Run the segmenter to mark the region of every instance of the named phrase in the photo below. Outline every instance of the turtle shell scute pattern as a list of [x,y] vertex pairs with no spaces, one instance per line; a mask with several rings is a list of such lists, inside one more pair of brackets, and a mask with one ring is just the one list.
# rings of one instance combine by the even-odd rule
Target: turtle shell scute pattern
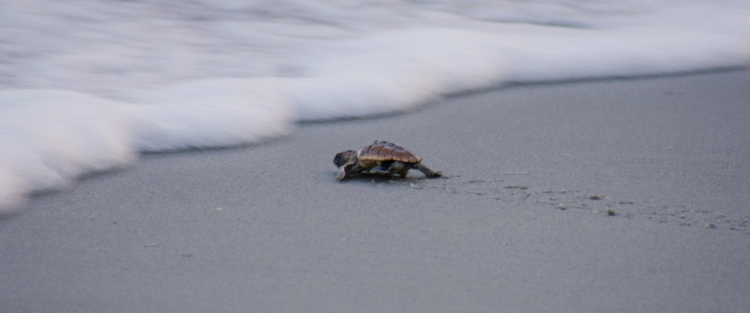
[[421,162],[422,158],[416,155],[400,146],[384,141],[376,141],[372,144],[364,147],[358,152],[358,159],[366,161],[397,161],[407,163],[417,163]]

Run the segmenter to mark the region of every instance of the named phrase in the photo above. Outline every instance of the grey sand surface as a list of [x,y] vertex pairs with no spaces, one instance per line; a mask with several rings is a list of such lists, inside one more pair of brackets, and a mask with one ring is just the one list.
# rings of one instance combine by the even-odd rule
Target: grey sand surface
[[[750,300],[750,71],[737,71],[684,76],[512,86],[450,99],[407,114],[371,119],[300,125],[295,135],[250,148],[146,155],[135,168],[81,180],[72,190],[37,197],[22,214],[0,220],[0,303],[4,312],[748,312]],[[376,140],[389,140],[412,150],[424,158],[424,164],[449,176],[444,179],[424,179],[416,170],[406,179],[359,178],[337,183],[333,155],[341,150],[354,149]]]

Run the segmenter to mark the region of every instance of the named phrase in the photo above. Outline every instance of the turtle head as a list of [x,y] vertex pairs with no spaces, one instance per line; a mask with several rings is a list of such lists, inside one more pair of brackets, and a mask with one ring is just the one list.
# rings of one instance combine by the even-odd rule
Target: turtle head
[[337,167],[340,167],[348,163],[351,157],[357,151],[350,150],[346,150],[348,151],[343,151],[335,155],[333,162]]

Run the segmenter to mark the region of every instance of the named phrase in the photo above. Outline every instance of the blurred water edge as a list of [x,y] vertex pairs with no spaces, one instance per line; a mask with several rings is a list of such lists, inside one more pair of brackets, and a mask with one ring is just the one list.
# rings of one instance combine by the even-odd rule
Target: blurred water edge
[[404,111],[444,95],[514,82],[644,75],[747,66],[750,59],[750,2],[737,0],[715,1],[547,1],[235,1],[1,0],[0,17],[0,212],[17,208],[32,191],[62,189],[81,174],[132,165],[139,152],[227,146],[255,143],[291,132],[294,122],[377,115]]

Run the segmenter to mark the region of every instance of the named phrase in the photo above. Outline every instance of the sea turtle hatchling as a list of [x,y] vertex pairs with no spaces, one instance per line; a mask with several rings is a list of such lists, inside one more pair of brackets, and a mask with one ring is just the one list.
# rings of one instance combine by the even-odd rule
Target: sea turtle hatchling
[[424,173],[426,177],[434,178],[443,176],[439,172],[435,172],[421,164],[422,158],[407,150],[402,147],[386,141],[375,141],[374,143],[361,148],[357,151],[351,150],[343,151],[335,155],[333,162],[340,170],[340,175],[335,179],[340,180],[357,175],[363,172],[371,174],[384,175],[388,176],[398,174],[402,177],[406,177],[407,173],[410,169],[417,169]]

